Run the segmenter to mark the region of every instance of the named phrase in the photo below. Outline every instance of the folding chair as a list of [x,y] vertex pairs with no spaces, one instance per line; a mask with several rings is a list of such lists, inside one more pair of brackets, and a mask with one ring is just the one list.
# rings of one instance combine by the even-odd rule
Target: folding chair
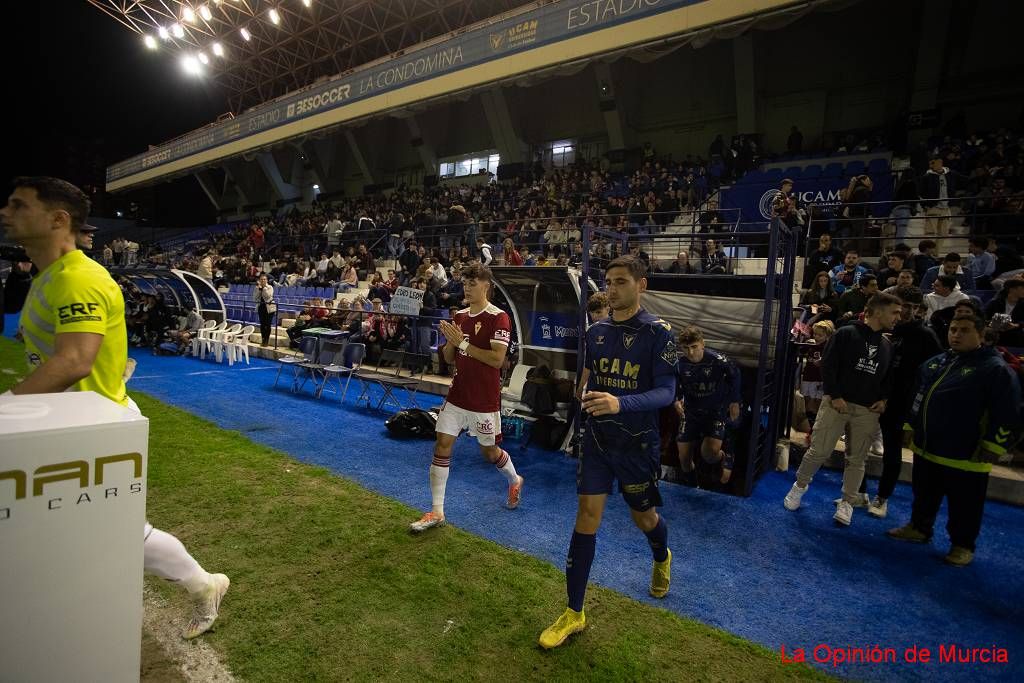
[[305,363],[316,362],[316,355],[318,347],[318,338],[310,336],[302,336],[299,341],[299,347],[303,354],[301,357],[285,356],[278,359],[280,366],[273,386],[276,387],[284,367],[291,367],[293,372],[292,392],[298,391],[298,377],[301,363]]
[[[373,371],[358,371],[355,376],[362,382],[362,391],[357,401],[366,400],[368,408],[371,402],[369,389],[372,384],[377,384],[382,388],[383,394],[376,407],[379,411],[385,405],[392,405],[401,410],[405,408],[393,392],[397,389],[404,389],[409,397],[412,407],[419,407],[415,398],[427,361],[426,356],[408,353],[398,350],[383,350],[376,367]],[[402,377],[401,372],[407,365],[412,368],[409,377]],[[394,364],[394,372],[386,364]]]
[[[318,398],[321,396],[323,384],[326,379],[324,369],[339,360],[345,345],[344,341],[336,341],[321,339],[319,351],[316,362],[303,362],[299,365],[308,371],[308,379],[312,379],[314,386],[313,395]],[[306,384],[304,379],[301,389]]]
[[[365,356],[366,348],[363,343],[346,343],[337,363],[323,367],[324,379],[320,387],[320,395],[322,396],[330,380],[336,377],[338,384],[338,391],[341,395],[341,403],[344,403],[352,376],[358,372]],[[341,380],[345,377],[344,388]]]

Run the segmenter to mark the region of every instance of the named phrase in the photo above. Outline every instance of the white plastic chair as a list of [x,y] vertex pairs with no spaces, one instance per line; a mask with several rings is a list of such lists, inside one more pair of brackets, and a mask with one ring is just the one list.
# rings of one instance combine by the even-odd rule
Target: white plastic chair
[[210,337],[210,333],[216,330],[221,330],[227,327],[227,322],[222,322],[218,324],[215,320],[209,320],[204,322],[191,342],[191,356],[198,357],[201,353],[205,355],[205,346],[208,342]]
[[226,349],[226,340],[237,334],[242,328],[241,323],[236,323],[225,329],[212,333],[210,343],[212,346],[216,362],[220,363],[223,355]]
[[233,365],[236,360],[240,360],[244,354],[246,364],[249,365],[249,337],[255,330],[255,326],[251,325],[246,325],[237,333],[225,338],[224,341],[229,366]]

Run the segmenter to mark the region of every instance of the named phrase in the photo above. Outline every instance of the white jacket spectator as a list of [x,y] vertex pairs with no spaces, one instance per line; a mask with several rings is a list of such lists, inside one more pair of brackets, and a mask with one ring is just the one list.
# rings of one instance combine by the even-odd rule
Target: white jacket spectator
[[197,276],[207,280],[213,280],[213,261],[212,254],[208,253],[201,259],[196,271]]
[[489,245],[481,239],[478,239],[477,243],[480,254],[481,261],[483,265],[488,266],[492,263],[493,257],[490,245]]
[[565,244],[567,240],[566,231],[557,223],[551,223],[544,234],[545,243],[552,246],[556,246]]
[[938,277],[933,284],[934,291],[924,296],[924,302],[927,307],[927,318],[929,318],[936,312],[953,306],[960,301],[970,299],[967,295],[959,289],[954,276],[943,275]]
[[444,286],[448,281],[448,277],[443,266],[442,266],[440,262],[435,261],[430,269],[429,273],[437,282],[438,286]]

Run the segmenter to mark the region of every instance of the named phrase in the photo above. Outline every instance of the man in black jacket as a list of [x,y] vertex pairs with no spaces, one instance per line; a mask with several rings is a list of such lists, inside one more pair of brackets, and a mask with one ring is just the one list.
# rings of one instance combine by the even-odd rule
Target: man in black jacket
[[417,244],[415,240],[410,240],[406,246],[406,250],[399,256],[399,261],[402,271],[402,280],[405,286],[413,286],[413,279],[421,262],[417,248]]
[[892,346],[882,333],[891,329],[901,313],[900,299],[879,292],[868,301],[864,322],[856,322],[837,331],[826,347],[822,359],[823,386],[824,396],[814,426],[811,443],[797,472],[796,481],[785,498],[784,505],[788,510],[796,510],[814,475],[832,453],[840,436],[848,429],[849,433],[843,479],[843,498],[837,505],[834,520],[847,526],[852,522],[853,504],[860,499],[859,488],[863,479],[868,448],[878,430],[880,414],[884,413],[892,379]]
[[916,287],[901,287],[895,295],[902,301],[901,313],[890,338],[893,356],[892,367],[892,388],[884,412],[879,420],[883,441],[883,470],[879,482],[877,494],[869,505],[868,513],[878,518],[884,518],[887,513],[887,500],[893,493],[902,465],[903,426],[910,408],[920,366],[927,360],[941,351],[940,343],[934,332],[924,324],[923,316],[924,308],[922,291]]
[[832,236],[827,232],[823,232],[819,237],[818,248],[807,257],[804,268],[803,281],[803,288],[807,290],[811,287],[818,272],[830,272],[844,262],[844,253],[832,245]]

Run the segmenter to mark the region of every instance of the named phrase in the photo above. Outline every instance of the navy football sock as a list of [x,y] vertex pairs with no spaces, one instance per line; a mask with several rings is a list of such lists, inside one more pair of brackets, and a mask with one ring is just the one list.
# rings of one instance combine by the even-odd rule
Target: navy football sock
[[566,571],[568,602],[568,607],[578,612],[583,610],[584,597],[591,567],[595,555],[596,541],[596,534],[582,534],[574,531],[572,537],[566,563]]
[[659,520],[656,526],[652,530],[645,532],[655,561],[662,562],[666,560],[668,555],[667,536],[667,526],[664,521],[659,515]]

